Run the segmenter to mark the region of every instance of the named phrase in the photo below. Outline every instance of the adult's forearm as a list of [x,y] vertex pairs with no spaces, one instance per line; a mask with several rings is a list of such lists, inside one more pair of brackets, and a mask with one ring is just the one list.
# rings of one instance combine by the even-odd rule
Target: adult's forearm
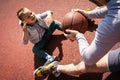
[[59,65],[59,69],[58,70],[63,73],[70,75],[79,75],[84,73],[86,71],[83,71],[85,66],[81,64],[84,64],[81,62],[77,64],[72,63],[72,64],[63,65]]
[[100,60],[95,64],[91,65],[84,64],[86,63],[83,61],[79,62],[81,63],[76,64],[72,63],[72,64],[63,65],[59,65],[58,71],[59,71],[66,74],[70,75],[74,75],[72,76],[77,75],[81,75],[85,73],[98,73],[109,72],[108,65],[108,54],[106,55]]
[[88,12],[88,17],[91,18],[104,18],[107,13],[108,9],[107,6],[102,6],[104,7],[100,7]]
[[77,34],[76,37],[78,44],[81,56],[83,56],[82,50],[83,51],[87,46],[88,48],[89,44],[83,34]]

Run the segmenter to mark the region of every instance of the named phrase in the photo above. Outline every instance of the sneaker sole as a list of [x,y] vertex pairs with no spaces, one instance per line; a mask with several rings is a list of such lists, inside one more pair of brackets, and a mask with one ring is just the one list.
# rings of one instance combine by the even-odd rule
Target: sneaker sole
[[51,67],[56,66],[59,64],[58,61],[55,61],[51,62],[51,63],[44,66],[41,66],[35,70],[33,74],[36,76],[40,77],[44,77],[43,76],[41,73],[40,69],[44,68],[44,70],[50,70]]

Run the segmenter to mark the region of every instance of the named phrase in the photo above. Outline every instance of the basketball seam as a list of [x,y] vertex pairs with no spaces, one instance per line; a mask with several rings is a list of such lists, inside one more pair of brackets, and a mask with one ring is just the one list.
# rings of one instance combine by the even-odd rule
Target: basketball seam
[[[83,27],[83,18],[82,16],[82,21],[80,26],[81,26],[79,29],[79,31],[81,31]],[[72,24],[73,22],[73,20],[75,16],[75,14],[77,14],[75,11],[74,14],[72,18]],[[73,24],[71,25],[73,26]],[[79,24],[79,23],[78,22],[78,24]],[[76,23],[76,25],[77,25],[77,24]]]
[[81,31],[83,27],[83,16],[82,18],[82,22],[80,30]]
[[[76,11],[74,14],[74,17],[77,13]],[[75,24],[74,25],[74,26],[78,25],[79,23]],[[73,21],[72,20],[72,22],[73,22]],[[80,24],[80,26],[81,26],[81,25]],[[72,26],[73,26],[73,25],[72,25]]]
[[73,25],[73,20],[75,15],[75,11],[73,15],[72,14],[72,18],[71,22],[72,20],[71,25],[71,29]]

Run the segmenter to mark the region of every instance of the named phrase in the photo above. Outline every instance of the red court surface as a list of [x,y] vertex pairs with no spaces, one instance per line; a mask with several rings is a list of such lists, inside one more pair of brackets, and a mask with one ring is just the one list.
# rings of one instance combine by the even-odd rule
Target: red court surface
[[[22,30],[18,24],[18,20],[16,14],[17,10],[23,7],[26,7],[34,11],[39,13],[43,12],[47,10],[52,10],[54,13],[54,19],[56,19],[60,21],[62,21],[63,16],[72,9],[75,8],[88,9],[88,8],[92,9],[96,7],[95,5],[87,0],[0,0],[0,33],[1,37],[0,42],[0,80],[120,80],[119,72],[117,73],[106,73],[86,74],[82,75],[79,77],[77,77],[69,76],[65,74],[60,74],[62,75],[58,78],[56,78],[51,75],[49,77],[45,78],[35,78],[34,74],[33,76],[33,71],[38,67],[44,63],[45,61],[39,58],[33,54],[32,49],[33,44],[29,43],[28,45],[23,45],[21,42]],[[54,33],[52,38],[49,43],[46,47],[47,52],[48,52],[52,55],[59,56],[61,60],[60,61],[61,64],[67,64],[73,62],[78,62],[82,59],[79,53],[78,46],[76,41],[72,42],[71,42],[68,40],[63,36],[63,32],[56,30]],[[94,36],[95,32],[96,31],[91,29],[85,33],[85,34],[90,44]],[[119,47],[120,47],[120,46],[119,42],[113,49]],[[95,20],[96,21],[95,23],[97,24],[101,21],[99,20]]]

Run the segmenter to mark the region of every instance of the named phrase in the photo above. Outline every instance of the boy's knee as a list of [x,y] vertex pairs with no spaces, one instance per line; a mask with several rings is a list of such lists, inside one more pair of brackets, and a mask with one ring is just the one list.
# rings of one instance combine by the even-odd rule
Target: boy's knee
[[35,53],[37,53],[39,49],[37,47],[33,47],[33,50],[32,48],[33,53],[37,54]]
[[54,20],[55,23],[61,24],[61,22],[57,20]]
[[55,24],[55,25],[57,28],[58,29],[62,31],[62,23],[60,21],[54,20]]
[[54,21],[56,25],[60,25],[61,27],[62,23],[60,21],[56,20],[54,20]]

